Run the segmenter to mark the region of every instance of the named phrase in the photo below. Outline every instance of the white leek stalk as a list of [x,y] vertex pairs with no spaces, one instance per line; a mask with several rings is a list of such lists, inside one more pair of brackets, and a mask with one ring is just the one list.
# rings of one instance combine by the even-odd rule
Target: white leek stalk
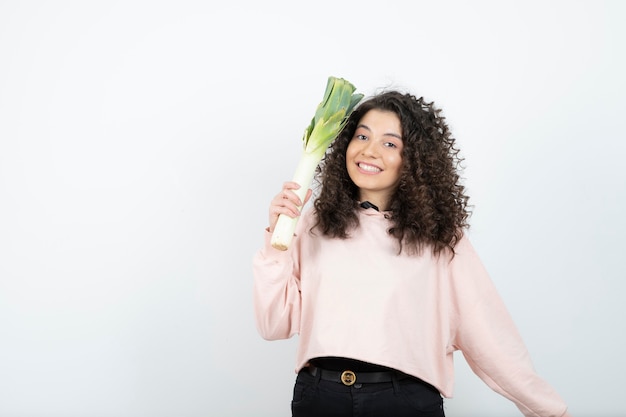
[[[326,151],[343,127],[348,116],[359,101],[363,98],[363,94],[354,94],[355,87],[349,82],[344,79],[330,76],[328,80],[324,97],[318,106],[315,115],[306,129],[303,136],[303,151],[292,180],[299,184],[300,188],[294,191],[303,202],[312,182],[317,167],[325,155]],[[274,248],[281,250],[287,250],[293,237],[297,223],[299,217],[293,218],[280,214],[272,235],[271,244]]]

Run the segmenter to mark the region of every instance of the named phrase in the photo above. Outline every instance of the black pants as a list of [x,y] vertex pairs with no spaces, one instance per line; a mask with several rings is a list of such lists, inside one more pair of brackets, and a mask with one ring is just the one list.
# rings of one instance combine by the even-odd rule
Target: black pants
[[401,417],[405,416],[422,417],[444,417],[443,400],[438,391],[431,386],[415,378],[394,379],[392,382],[355,384],[350,387],[334,381],[321,380],[318,373],[315,377],[305,369],[298,374],[296,379],[291,407],[292,411],[292,417],[329,417],[335,416],[356,417]]

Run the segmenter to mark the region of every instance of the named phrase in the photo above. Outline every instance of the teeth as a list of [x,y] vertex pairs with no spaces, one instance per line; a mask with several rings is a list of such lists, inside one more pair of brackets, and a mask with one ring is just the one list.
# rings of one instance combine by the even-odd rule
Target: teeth
[[359,163],[358,165],[362,170],[370,172],[379,172],[382,170],[378,168],[370,165]]

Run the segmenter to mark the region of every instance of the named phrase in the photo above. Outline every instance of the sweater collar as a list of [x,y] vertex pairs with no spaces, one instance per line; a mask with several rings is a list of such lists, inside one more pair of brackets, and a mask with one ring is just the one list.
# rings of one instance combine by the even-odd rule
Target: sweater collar
[[364,201],[359,204],[361,208],[367,209],[372,208],[377,211],[380,211],[378,207],[372,203],[368,201]]
[[372,203],[368,201],[364,201],[359,203],[359,207],[363,209],[362,213],[368,216],[383,217],[386,219],[391,219],[391,211],[380,211],[378,207]]

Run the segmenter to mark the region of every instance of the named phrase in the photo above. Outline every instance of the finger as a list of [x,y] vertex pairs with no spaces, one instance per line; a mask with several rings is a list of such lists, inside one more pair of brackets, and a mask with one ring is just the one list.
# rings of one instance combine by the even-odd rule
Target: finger
[[290,202],[297,206],[303,205],[302,204],[302,202],[299,196],[291,189],[283,189],[276,197],[276,198],[280,204],[281,199],[284,204],[285,201]]
[[278,221],[279,216],[284,215],[292,218],[296,218],[300,215],[300,211],[297,207],[293,206],[290,207],[286,206],[279,206],[278,205],[270,207],[269,222],[269,228],[270,232],[273,232],[275,226]]
[[300,209],[299,198],[296,196],[285,196],[279,195],[271,204],[270,210],[282,212],[281,213],[285,212],[292,214],[299,215]]
[[300,188],[300,184],[294,181],[287,181],[283,183],[283,189],[286,189],[295,190]]
[[303,205],[307,203],[311,197],[312,195],[312,189],[308,189],[305,197]]

